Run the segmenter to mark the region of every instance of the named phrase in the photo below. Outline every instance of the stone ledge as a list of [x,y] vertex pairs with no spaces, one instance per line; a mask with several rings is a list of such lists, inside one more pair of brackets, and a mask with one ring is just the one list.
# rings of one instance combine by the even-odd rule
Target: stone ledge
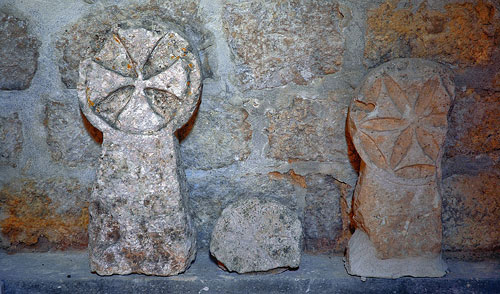
[[129,293],[245,293],[420,293],[496,293],[500,287],[500,259],[478,262],[469,262],[453,260],[447,260],[451,272],[443,278],[415,278],[385,279],[367,278],[364,283],[359,277],[350,276],[346,273],[341,256],[320,256],[304,255],[299,269],[275,275],[241,275],[223,272],[212,261],[206,251],[200,251],[190,269],[182,275],[171,277],[159,277],[136,275],[102,277],[90,273],[88,262],[88,255],[84,252],[44,253],[22,253],[11,255],[0,253],[0,288],[1,294],[16,293]]

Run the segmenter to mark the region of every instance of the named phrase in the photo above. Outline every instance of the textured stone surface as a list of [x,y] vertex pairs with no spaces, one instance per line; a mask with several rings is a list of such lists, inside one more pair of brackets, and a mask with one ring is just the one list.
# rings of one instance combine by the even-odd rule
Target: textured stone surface
[[267,115],[270,121],[267,131],[269,143],[268,156],[285,161],[289,160],[336,161],[346,161],[346,156],[347,152],[345,142],[345,134],[344,123],[339,123],[345,121],[347,111],[347,107],[337,101],[333,94],[325,99],[305,99],[297,97],[293,98],[292,105],[288,108],[281,109],[274,113],[268,113]]
[[178,274],[186,270],[196,256],[196,235],[190,219],[187,203],[187,193],[184,173],[179,163],[179,147],[174,132],[188,121],[198,101],[201,90],[201,74],[197,57],[187,41],[175,31],[165,26],[157,26],[152,32],[143,28],[116,29],[98,54],[82,62],[80,66],[80,80],[78,84],[79,101],[83,112],[92,124],[103,131],[103,147],[97,177],[97,184],[92,193],[90,206],[89,249],[91,269],[101,275],[139,273],[165,276]]
[[340,69],[343,61],[344,41],[340,24],[343,18],[337,2],[317,0],[313,1],[296,0],[287,2],[243,1],[233,4],[226,4],[223,16],[223,23],[230,47],[234,55],[237,65],[237,77],[245,89],[260,89],[280,86],[293,82],[297,84],[304,84],[315,77],[336,72]]
[[293,182],[281,177],[278,177],[273,174],[264,174],[236,173],[232,171],[222,171],[218,173],[187,176],[190,194],[190,207],[192,207],[194,219],[199,235],[200,247],[208,247],[211,233],[215,224],[223,209],[232,203],[243,197],[249,197],[270,198],[283,204],[300,215],[303,213],[301,201],[301,193],[304,189]]
[[451,1],[447,3],[435,2],[434,7],[429,7],[428,1],[424,1],[418,6],[409,5],[401,7],[398,0],[389,0],[379,6],[367,12],[367,23],[365,56],[370,64],[378,64],[399,57],[415,57],[430,58],[435,60],[464,66],[485,65],[489,64],[494,51],[498,48],[500,38],[500,17],[498,4],[493,1]]
[[0,189],[0,224],[2,236],[2,247],[12,251],[28,250],[44,251],[52,249],[59,249],[76,248],[81,249],[86,248],[88,240],[87,233],[87,227],[89,219],[88,212],[88,200],[90,193],[90,187],[82,184],[76,179],[52,178],[48,179],[23,179],[12,182]]
[[205,170],[223,167],[239,161],[243,161],[247,159],[250,153],[250,144],[252,133],[250,124],[247,122],[248,114],[244,109],[224,109],[224,111],[211,110],[209,111],[200,111],[193,128],[189,135],[183,143],[181,147],[181,151],[183,163],[188,169],[203,169]]
[[14,113],[9,116],[0,116],[0,141],[2,142],[0,145],[0,166],[6,166],[17,167],[17,162],[21,152],[23,143],[22,128],[22,123],[19,117],[18,113]]
[[468,251],[472,253],[483,253],[500,248],[500,229],[498,225],[500,222],[500,192],[499,187],[500,179],[500,175],[489,172],[484,172],[477,175],[454,175],[443,180],[443,246],[445,250],[456,251]]
[[78,165],[84,165],[96,168],[100,154],[100,146],[92,137],[85,128],[82,119],[77,103],[65,103],[49,101],[45,105],[45,118],[44,122],[47,129],[47,142],[52,160],[59,162],[67,166],[74,167]]
[[210,243],[210,252],[227,270],[242,273],[266,271],[281,268],[297,268],[300,263],[302,240],[302,226],[296,214],[284,206],[276,202],[254,198],[249,198],[237,202],[225,208],[215,226]]
[[[447,72],[438,65],[431,62],[417,59],[398,59],[382,65],[367,75],[350,107],[349,128],[354,144],[362,160],[360,175],[354,196],[353,217],[357,229],[365,232],[374,248],[376,255],[365,260],[362,256],[371,254],[366,246],[349,245],[348,257],[354,261],[364,260],[366,262],[395,258],[403,259],[415,257],[440,258],[442,233],[441,218],[441,199],[438,184],[440,180],[442,149],[447,129],[447,113],[454,95],[454,87]],[[351,274],[364,275],[364,272],[356,272],[359,266],[347,267]],[[388,275],[381,269],[370,276],[386,277]],[[426,275],[425,264],[422,264],[422,271],[418,270],[415,275]],[[428,276],[440,275],[436,272],[429,271]],[[390,273],[397,272],[397,268],[393,268]],[[440,276],[445,274],[442,270]]]
[[350,234],[349,229],[349,211],[347,211],[345,204],[345,194],[350,192],[349,185],[340,182],[328,175],[313,174],[305,177],[304,180],[307,190],[306,199],[306,206],[304,212],[304,222],[303,220],[305,250],[308,252],[322,253],[343,252]]
[[108,6],[104,9],[100,10],[95,10],[87,16],[82,18],[73,25],[65,29],[64,33],[60,36],[56,43],[60,59],[59,65],[59,69],[63,83],[69,88],[75,88],[78,81],[78,69],[80,61],[92,56],[99,52],[108,38],[114,24],[121,23],[124,27],[135,26],[144,26],[152,28],[153,23],[158,22],[169,22],[174,21],[183,25],[186,33],[192,35],[197,43],[202,41],[199,33],[192,25],[197,22],[197,18],[198,0],[176,0],[159,3],[155,1],[147,5],[135,5],[122,7],[114,6]]
[[376,249],[366,233],[361,230],[356,230],[349,241],[348,248],[346,254],[348,261],[345,265],[348,273],[364,277],[397,278],[406,276],[421,277],[442,277],[447,269],[447,266],[440,256],[419,256],[403,258],[396,258],[380,259],[376,257],[377,253]]
[[0,12],[0,89],[5,90],[22,90],[28,88],[35,73],[37,68],[38,54],[38,50],[40,43],[35,37],[28,33],[26,22],[12,16]]

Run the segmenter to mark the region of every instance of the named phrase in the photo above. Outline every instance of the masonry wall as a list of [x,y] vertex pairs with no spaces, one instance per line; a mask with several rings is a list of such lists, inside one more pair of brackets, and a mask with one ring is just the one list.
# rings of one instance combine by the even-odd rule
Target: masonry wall
[[172,22],[179,25],[199,52],[204,76],[203,94],[195,122],[189,134],[180,134],[182,158],[188,181],[193,218],[198,229],[199,246],[207,247],[214,222],[226,206],[237,199],[253,196],[276,199],[298,212],[304,226],[306,251],[317,253],[342,252],[349,237],[349,215],[352,192],[356,184],[359,159],[345,135],[345,118],[354,90],[369,70],[389,60],[400,57],[426,58],[446,65],[455,72],[456,97],[448,117],[449,129],[446,142],[441,186],[443,199],[444,251],[470,258],[490,255],[500,251],[500,77],[500,3],[495,0],[473,1],[396,1],[301,0],[287,1],[186,0],[163,1],[73,0],[59,1],[1,0],[0,8],[0,247],[10,252],[32,250],[83,249],[87,246],[88,201],[98,163],[102,134],[88,123],[79,111],[76,90],[79,61],[98,51],[109,34],[110,27],[117,23],[146,26],[152,22]]

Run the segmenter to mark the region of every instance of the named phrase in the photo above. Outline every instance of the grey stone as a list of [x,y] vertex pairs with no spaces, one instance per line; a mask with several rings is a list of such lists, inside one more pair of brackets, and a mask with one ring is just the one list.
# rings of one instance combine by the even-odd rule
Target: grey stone
[[290,107],[277,110],[276,113],[268,113],[269,125],[266,130],[269,142],[268,156],[285,161],[294,161],[298,160],[309,161],[345,161],[348,166],[347,153],[345,139],[345,121],[347,110],[347,105],[340,103],[334,93],[330,93],[329,97],[323,97],[316,99],[305,99],[298,97],[294,97]]
[[15,167],[17,167],[19,157],[22,150],[23,144],[22,127],[22,123],[19,117],[18,113],[14,113],[9,116],[4,116],[0,117],[0,141],[2,142],[0,145],[0,165]]
[[225,208],[215,226],[210,243],[210,252],[227,270],[242,273],[267,271],[282,268],[297,268],[300,263],[302,240],[302,227],[297,215],[283,205],[272,201],[255,198],[247,198],[239,201]]
[[250,143],[252,134],[251,125],[247,122],[248,114],[244,109],[235,109],[226,107],[223,111],[214,110],[200,111],[192,130],[181,146],[181,151],[183,163],[189,169],[201,169],[206,170],[224,167],[236,162],[245,161],[250,154]]
[[26,22],[12,16],[0,12],[0,89],[5,90],[22,90],[28,88],[35,73],[37,68],[38,54],[38,50],[40,43],[35,37],[28,33]]
[[100,154],[100,146],[91,136],[84,127],[81,114],[77,103],[64,103],[52,101],[45,102],[45,118],[44,122],[47,129],[47,143],[51,156],[52,160],[74,168],[79,165],[96,168]]
[[211,234],[214,226],[223,209],[232,203],[244,197],[252,197],[267,198],[282,203],[302,217],[303,213],[303,205],[304,189],[285,178],[277,177],[272,174],[249,173],[245,171],[236,171],[232,170],[226,171],[222,169],[218,171],[213,170],[208,173],[202,173],[188,174],[188,182],[190,194],[190,205],[193,211],[194,220],[198,233],[198,239],[200,247],[204,248],[208,248]]
[[236,76],[245,89],[259,89],[276,87],[293,82],[297,84],[305,84],[313,78],[339,71],[343,63],[344,41],[340,23],[343,17],[340,12],[338,2],[319,0],[311,1],[299,0],[284,3],[263,1],[240,1],[234,4],[226,4],[223,16],[223,23],[229,44],[237,64]]
[[[183,32],[188,35],[194,48],[200,48],[202,43],[208,38],[197,25],[200,22],[197,16],[198,4],[199,0],[174,0],[159,3],[155,1],[149,4],[141,5],[132,5],[119,7],[114,5],[94,10],[93,11],[70,26],[66,27],[59,37],[55,44],[60,60],[58,63],[62,81],[68,88],[75,88],[78,81],[78,69],[80,61],[93,56],[99,52],[108,38],[110,32],[115,24],[119,24],[122,28],[135,27],[145,27],[149,29],[154,29],[154,24],[163,23],[177,23],[183,28]],[[204,67],[203,74],[209,75],[210,70]],[[203,50],[200,54],[204,61]]]
[[91,195],[89,234],[89,251],[91,270],[103,275],[138,273],[167,276],[178,274],[186,270],[194,259],[196,250],[196,235],[188,212],[185,176],[179,162],[179,147],[174,132],[189,120],[201,94],[201,73],[196,53],[184,37],[166,25],[158,25],[151,31],[143,28],[115,29],[98,54],[83,61],[80,66],[80,79],[78,86],[80,107],[91,123],[103,132],[103,147],[97,177],[97,183]]

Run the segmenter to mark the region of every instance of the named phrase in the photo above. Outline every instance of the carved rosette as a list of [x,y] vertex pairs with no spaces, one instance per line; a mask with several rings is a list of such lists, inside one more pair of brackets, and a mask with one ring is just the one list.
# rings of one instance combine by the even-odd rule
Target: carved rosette
[[353,196],[353,220],[356,230],[348,245],[346,267],[351,274],[374,277],[423,276],[442,276],[446,267],[440,257],[442,235],[441,214],[441,198],[438,184],[441,174],[442,147],[447,131],[447,113],[454,95],[454,86],[447,71],[436,63],[418,59],[398,59],[386,63],[370,72],[357,90],[357,94],[350,106],[348,118],[348,129],[355,147],[361,158],[360,176]]
[[412,73],[410,68],[405,71],[382,71],[367,78],[350,107],[349,130],[356,148],[365,164],[385,171],[395,178],[408,179],[424,179],[434,175],[440,164],[441,147],[444,141],[447,129],[447,113],[451,102],[450,95],[454,91],[449,79],[443,80],[438,70],[426,72],[419,77],[411,77],[412,74],[418,76],[418,69]]

